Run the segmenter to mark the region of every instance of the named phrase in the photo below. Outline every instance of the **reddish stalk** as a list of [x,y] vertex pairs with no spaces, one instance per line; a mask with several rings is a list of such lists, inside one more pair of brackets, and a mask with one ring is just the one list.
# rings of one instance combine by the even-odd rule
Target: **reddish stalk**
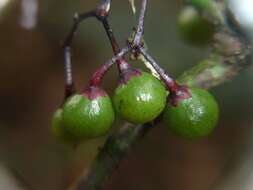
[[141,53],[148,62],[149,62],[159,75],[162,80],[165,84],[170,93],[170,97],[169,100],[172,105],[176,106],[179,102],[179,101],[183,99],[188,98],[191,96],[189,91],[187,87],[185,86],[178,85],[174,79],[168,75],[164,69],[150,56],[142,46],[141,41],[142,38],[144,34],[144,22],[147,9],[147,4],[148,0],[142,0],[142,6],[139,17],[135,36],[131,44],[130,44],[134,53]]
[[[109,60],[98,69],[95,71],[91,78],[90,83],[89,81],[89,86],[97,86],[97,87],[101,85],[102,81],[103,78],[106,73],[109,69],[115,62],[119,62],[119,61],[123,63],[123,58],[122,58],[125,54],[129,52],[129,48],[127,47],[125,48],[124,48],[117,54],[111,59]],[[123,67],[123,64],[122,65]]]
[[[74,22],[71,29],[66,38],[63,45],[64,51],[64,60],[65,82],[65,99],[71,95],[75,92],[75,86],[73,81],[72,72],[71,50],[71,46],[74,37],[77,32],[79,26],[81,22],[89,18],[95,17],[96,18],[102,23],[107,35],[109,39],[115,56],[119,58],[116,59],[115,59],[118,65],[120,73],[124,69],[129,68],[129,64],[127,63],[123,57],[123,55],[126,53],[122,53],[117,42],[115,38],[112,30],[108,22],[107,18],[109,14],[110,8],[111,0],[102,0],[102,3],[94,10],[90,11],[86,13],[79,14],[75,14],[74,18]],[[114,63],[115,62],[109,62],[103,65],[94,73],[90,83],[96,85],[100,84],[103,77],[107,71]],[[118,54],[122,54],[122,56],[119,57]],[[125,52],[125,50],[122,51]]]

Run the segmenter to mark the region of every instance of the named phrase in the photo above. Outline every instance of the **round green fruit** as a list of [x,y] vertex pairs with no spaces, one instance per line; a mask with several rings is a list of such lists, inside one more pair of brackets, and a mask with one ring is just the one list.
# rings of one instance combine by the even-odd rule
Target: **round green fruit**
[[187,2],[194,6],[194,7],[198,8],[202,10],[209,9],[211,7],[212,7],[213,2],[210,0],[188,0]]
[[113,101],[116,113],[124,119],[129,122],[137,124],[144,123],[151,121],[157,117],[161,113],[164,108],[166,104],[167,91],[161,82],[152,75],[145,72],[139,71],[139,72],[129,76],[128,80],[124,83],[120,83],[114,94]]
[[51,130],[53,135],[60,140],[64,142],[74,142],[75,140],[76,139],[72,139],[71,136],[68,135],[64,129],[62,121],[62,115],[63,111],[62,108],[60,108],[56,110],[53,115],[52,120],[52,125]]
[[205,45],[211,42],[213,35],[215,31],[215,26],[209,21],[202,17],[196,9],[192,7],[188,6],[181,10],[181,11],[178,16],[177,24],[177,28],[180,36],[183,40],[191,44],[196,45]]
[[213,97],[208,91],[202,89],[194,88],[189,89],[191,97],[180,101],[177,106],[172,106],[168,104],[164,111],[163,117],[166,127],[167,127],[176,134],[183,137],[190,139],[207,136],[212,132],[215,127],[217,123],[219,112],[218,106],[215,99]]
[[52,129],[51,127],[52,133],[55,137],[60,138],[62,135],[62,109],[60,108],[56,110],[53,115],[52,120]]
[[63,107],[62,117],[62,121],[64,129],[69,136],[78,140],[83,140],[91,138],[95,138],[104,135],[108,132],[112,125],[114,120],[114,111],[112,105],[111,100],[107,94],[103,90],[93,87],[82,94],[76,94],[68,98]]

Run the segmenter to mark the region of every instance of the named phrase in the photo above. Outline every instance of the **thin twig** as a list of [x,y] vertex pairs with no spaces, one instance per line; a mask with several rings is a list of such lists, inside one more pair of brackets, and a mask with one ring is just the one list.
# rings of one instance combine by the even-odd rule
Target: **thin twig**
[[104,146],[99,153],[94,161],[89,173],[86,177],[83,176],[79,181],[75,189],[78,190],[101,190],[106,180],[110,177],[113,172],[118,166],[121,160],[125,157],[132,146],[146,134],[153,125],[149,123],[142,125],[135,126],[131,124],[127,123],[120,129],[120,131],[108,137]]
[[138,21],[138,25],[136,29],[136,33],[133,41],[133,46],[138,46],[141,42],[142,36],[143,38],[144,30],[144,22],[147,8],[147,4],[148,0],[142,0],[142,5]]
[[91,78],[89,85],[92,86],[99,86],[102,81],[102,77],[103,78],[105,74],[113,64],[118,62],[118,60],[121,60],[124,55],[130,51],[129,47],[124,47],[126,48],[121,49],[119,53],[118,51],[118,55],[117,53],[113,58],[109,60],[105,63],[99,68],[97,70],[93,75]]
[[118,43],[114,35],[112,28],[110,26],[107,18],[106,18],[102,20],[102,23],[108,37],[110,41],[114,54],[118,54],[116,53],[120,52],[120,48]]
[[143,47],[139,47],[138,50],[151,65],[156,71],[160,76],[161,78],[164,82],[169,88],[169,90],[174,88],[176,84],[175,80],[173,80],[163,68],[159,66],[159,64],[155,61],[153,57],[147,53],[147,52]]
[[[106,32],[108,38],[111,44],[113,52],[114,52],[114,55],[118,54],[121,51],[118,43],[114,35],[112,28],[111,28],[109,23],[107,17],[106,17],[101,20],[101,21]],[[123,55],[122,58],[123,59],[117,59],[116,61],[118,68],[119,73],[120,73],[125,69],[130,67],[130,66],[126,60],[125,59]]]
[[80,14],[76,13],[74,16],[74,21],[72,26],[63,44],[64,52],[64,65],[65,85],[65,99],[71,95],[75,90],[75,88],[72,75],[72,71],[71,50],[71,45],[79,27],[80,23],[89,18],[95,17],[96,18],[101,22],[102,22],[105,29],[107,33],[113,47],[113,50],[118,51],[113,53],[115,53],[115,55],[120,51],[114,37],[112,32],[107,21],[107,18],[109,14],[111,2],[111,0],[102,0],[101,4],[95,9],[91,11]]
[[76,13],[74,17],[74,22],[72,27],[65,40],[63,45],[64,51],[64,63],[65,89],[65,99],[71,95],[75,90],[72,74],[72,70],[71,51],[71,45],[74,37],[77,32],[79,24],[84,20],[88,18],[93,17],[95,16],[94,11],[90,11],[92,12],[85,13],[80,15]]
[[169,91],[174,91],[177,89],[177,85],[176,83],[166,72],[154,59],[151,55],[148,54],[141,43],[141,39],[143,38],[144,34],[144,24],[145,16],[147,8],[147,0],[142,0],[142,5],[139,18],[136,34],[135,35],[132,44],[129,44],[132,46],[133,50],[133,52],[139,54],[141,53],[144,57],[150,64],[159,75],[160,77],[166,85]]

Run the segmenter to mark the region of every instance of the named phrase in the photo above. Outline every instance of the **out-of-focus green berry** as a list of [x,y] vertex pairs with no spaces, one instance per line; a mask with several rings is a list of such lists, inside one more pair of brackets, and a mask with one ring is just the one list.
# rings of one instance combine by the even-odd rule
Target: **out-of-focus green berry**
[[213,4],[212,0],[187,0],[187,2],[191,4],[193,6],[202,10],[205,10],[210,8],[214,5]]
[[62,121],[62,112],[63,112],[62,108],[58,108],[54,113],[52,119],[52,124],[51,129],[52,133],[55,137],[63,142],[70,143],[75,143],[75,139],[74,139],[70,136],[66,132],[64,129]]
[[179,34],[183,40],[191,44],[196,45],[205,45],[211,42],[213,35],[215,31],[215,27],[213,23],[202,17],[199,13],[194,7],[188,6],[181,10],[178,16],[177,25],[178,30]]

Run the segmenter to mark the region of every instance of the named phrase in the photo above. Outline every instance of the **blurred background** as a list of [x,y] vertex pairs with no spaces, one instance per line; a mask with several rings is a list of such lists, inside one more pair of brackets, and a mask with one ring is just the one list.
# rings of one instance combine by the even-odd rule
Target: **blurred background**
[[[59,142],[51,136],[50,129],[51,115],[61,103],[63,98],[63,52],[60,45],[72,23],[73,13],[91,10],[98,4],[100,0],[0,0],[0,107],[0,190],[62,190],[74,183],[77,178],[89,165],[97,153],[97,149],[103,145],[105,137],[85,142],[75,150]],[[116,190],[211,190],[215,189],[224,190],[252,190],[253,168],[253,117],[253,69],[249,68],[231,81],[213,89],[212,92],[219,102],[221,112],[219,126],[209,138],[193,141],[187,141],[173,135],[161,125],[156,127],[136,146],[107,183],[105,189]],[[191,67],[207,56],[208,48],[197,48],[183,43],[176,32],[176,17],[181,7],[181,0],[157,0],[150,2],[146,23],[146,31],[145,36],[150,52],[165,69],[175,77]],[[100,24],[95,19],[91,19],[82,24],[73,44],[73,56],[74,78],[79,88],[84,87],[95,69],[113,55],[105,34]],[[127,0],[113,1],[110,20],[116,36],[123,47],[135,23],[136,19]],[[232,7],[246,29],[253,28],[253,19],[251,14],[253,7],[251,0],[237,0],[232,3]],[[115,67],[107,76],[104,82],[104,86],[111,95],[116,85],[117,73]],[[136,67],[143,67],[137,63],[132,63]]]

